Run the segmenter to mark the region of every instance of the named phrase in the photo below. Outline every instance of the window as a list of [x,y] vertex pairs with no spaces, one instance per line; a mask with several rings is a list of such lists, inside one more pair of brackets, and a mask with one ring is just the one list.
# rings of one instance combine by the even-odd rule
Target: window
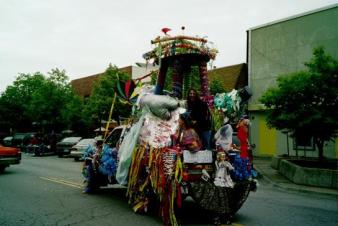
[[293,141],[293,148],[296,150],[304,150],[313,151],[315,150],[315,146],[313,140],[313,138],[309,136],[305,135],[299,135],[295,137]]
[[121,135],[123,129],[121,128],[122,129],[117,129],[113,130],[113,131],[109,137],[107,138],[106,143],[110,145],[108,146],[115,147],[117,142],[118,142]]

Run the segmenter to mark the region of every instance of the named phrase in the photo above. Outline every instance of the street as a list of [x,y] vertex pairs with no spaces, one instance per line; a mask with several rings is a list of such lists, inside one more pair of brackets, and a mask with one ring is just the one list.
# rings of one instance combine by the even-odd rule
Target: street
[[[4,173],[0,175],[0,225],[10,226],[15,225],[115,225],[127,225],[162,225],[160,218],[154,214],[143,215],[135,214],[125,198],[126,189],[118,186],[101,189],[99,194],[92,195],[82,194],[83,178],[81,174],[81,168],[82,162],[76,162],[71,158],[59,158],[55,156],[34,157],[23,153],[23,158],[21,164],[12,166],[6,169]],[[272,225],[277,226],[294,225],[319,226],[317,225],[333,226],[337,225],[337,198],[332,196],[291,192],[279,190],[266,183],[261,182],[257,192],[252,192],[243,206],[235,216],[233,225],[260,226],[267,226]],[[212,225],[212,220],[190,200],[184,203],[181,221],[183,225]]]

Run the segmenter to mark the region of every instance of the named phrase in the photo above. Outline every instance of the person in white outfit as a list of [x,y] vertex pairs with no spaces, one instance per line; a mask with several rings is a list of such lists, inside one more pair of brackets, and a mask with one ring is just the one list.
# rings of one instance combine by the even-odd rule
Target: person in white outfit
[[225,120],[225,124],[219,129],[214,136],[216,146],[216,150],[228,152],[231,148],[232,144],[232,140],[233,130],[230,124],[226,124],[228,122],[226,121]]

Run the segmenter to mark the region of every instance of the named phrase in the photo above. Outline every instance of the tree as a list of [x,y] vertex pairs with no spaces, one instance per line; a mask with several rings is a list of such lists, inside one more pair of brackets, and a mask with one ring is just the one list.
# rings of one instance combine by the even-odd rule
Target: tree
[[266,121],[268,125],[279,130],[288,130],[294,137],[303,136],[307,136],[313,138],[319,152],[319,160],[323,159],[323,152],[324,142],[328,141],[337,136],[338,126],[337,110],[338,96],[338,61],[325,53],[323,48],[319,47],[314,50],[313,57],[309,62],[305,63],[307,70],[280,76],[277,79],[277,86],[267,90],[259,100],[268,108]]
[[82,103],[79,97],[74,94],[71,88],[64,70],[60,70],[56,68],[51,70],[46,76],[39,72],[32,74],[20,74],[13,85],[7,87],[7,88],[0,98],[0,112],[3,118],[9,122],[9,127],[18,130],[31,130],[33,123],[40,125],[41,129],[46,130],[59,130],[65,127],[71,128],[81,120],[79,116],[82,108]]
[[14,82],[13,85],[7,87],[4,93],[2,93],[0,100],[0,109],[3,120],[8,122],[8,126],[15,129],[16,128],[22,130],[30,128],[32,120],[27,110],[32,100],[34,92],[40,87],[44,80],[43,74],[37,72],[32,75],[30,74],[20,74]]
[[[182,93],[184,99],[187,97],[188,91],[191,87],[198,91],[201,89],[199,71],[198,66],[192,66],[189,70],[185,71],[184,76],[182,87],[183,89]],[[172,67],[168,67],[168,72],[167,70],[166,77],[164,87],[163,89],[170,92],[172,91],[172,85],[173,87],[172,81],[173,71]],[[156,85],[157,78],[157,74],[153,73],[151,76],[151,83],[152,85]]]
[[190,71],[187,72],[184,77],[183,88],[183,97],[186,98],[187,98],[189,89],[193,88],[194,89],[198,91],[202,90],[201,89],[201,84],[199,71],[199,67],[197,66],[191,66]]
[[[124,72],[119,70],[117,67],[110,64],[99,81],[94,84],[93,92],[89,99],[88,104],[87,102],[85,112],[87,116],[92,118],[94,125],[96,120],[108,119],[109,114],[110,110],[113,100],[114,94],[117,89],[117,84],[119,81],[124,82],[131,78],[130,76]],[[113,114],[114,118],[118,120],[120,116],[125,117],[129,117],[131,112],[131,106],[122,103],[116,98]]]
[[212,95],[214,95],[218,93],[222,93],[226,92],[226,91],[221,81],[217,79],[214,79],[210,81],[210,91]]

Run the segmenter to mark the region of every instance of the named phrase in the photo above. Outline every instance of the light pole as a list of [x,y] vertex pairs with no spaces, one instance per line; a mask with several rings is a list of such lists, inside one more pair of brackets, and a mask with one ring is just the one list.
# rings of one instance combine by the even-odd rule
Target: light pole
[[287,155],[289,158],[289,135],[288,137],[289,131],[287,130],[283,130],[282,133],[286,134],[287,149]]

